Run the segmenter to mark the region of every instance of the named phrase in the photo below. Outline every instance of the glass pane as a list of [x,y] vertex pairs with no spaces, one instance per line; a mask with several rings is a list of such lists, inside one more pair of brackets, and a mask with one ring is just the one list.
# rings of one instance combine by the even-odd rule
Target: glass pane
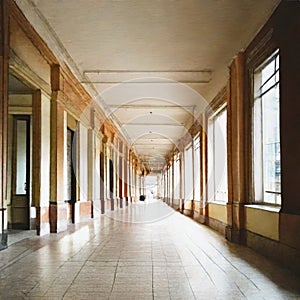
[[67,191],[66,200],[71,200],[72,194],[72,134],[70,130],[67,130]]
[[16,123],[17,128],[16,137],[16,194],[26,194],[26,172],[27,160],[26,162],[27,156],[27,121],[25,120],[17,120]]
[[265,202],[269,202],[274,203],[280,201],[279,196],[281,189],[281,178],[280,155],[280,142],[279,113],[279,90],[278,86],[262,97],[263,107],[263,143],[264,171],[264,198]]
[[215,136],[214,140],[215,144],[215,167],[214,171],[215,177],[215,200],[222,201],[227,201],[227,196],[228,198],[227,191],[227,139],[226,141],[227,133],[227,114],[225,110],[219,114],[216,119],[215,124]]
[[[267,82],[267,85],[271,84],[272,86],[275,82],[273,81],[275,80],[274,78],[270,80],[271,76],[272,78],[275,72],[275,60],[273,60],[266,66],[262,69],[261,74],[262,85],[266,84]],[[271,82],[271,83],[268,82],[272,81]],[[264,90],[266,90],[265,88]]]
[[169,169],[169,198],[172,198],[172,191],[173,193],[172,188],[172,173],[173,165],[171,165]]
[[194,199],[198,201],[200,201],[200,137],[199,137],[195,140],[194,145],[194,186],[195,194]]
[[189,148],[185,150],[185,158],[184,162],[185,166],[185,200],[192,200],[193,194],[193,173],[192,154],[192,147],[189,147]]
[[175,199],[179,199],[180,197],[180,161],[178,158],[174,163],[174,197]]
[[262,201],[263,199],[262,190],[263,192],[263,170],[262,165],[263,167],[262,144],[262,117],[261,98],[259,98],[254,102],[253,129],[253,155],[254,169],[254,173],[253,175],[254,185],[255,201]]
[[208,134],[207,132],[208,140],[207,138],[208,147],[207,151],[208,151],[208,196],[208,201],[212,201],[215,199],[214,192],[214,122],[213,120],[209,120],[208,127]]

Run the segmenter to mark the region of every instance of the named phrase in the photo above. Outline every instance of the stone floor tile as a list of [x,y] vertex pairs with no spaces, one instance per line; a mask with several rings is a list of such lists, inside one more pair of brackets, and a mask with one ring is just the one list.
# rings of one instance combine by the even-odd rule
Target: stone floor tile
[[169,211],[168,217],[156,222],[149,222],[149,213],[146,217],[146,222],[134,222],[139,212],[138,220],[142,221],[143,214],[147,213],[147,206],[140,207],[135,205],[101,216],[97,219],[82,224],[70,225],[68,231],[54,235],[39,237],[24,233],[21,240],[14,236],[14,242],[6,249],[0,252],[0,299],[8,300],[13,299],[89,299],[128,299],[132,300],[163,299],[220,299],[224,300],[243,299],[257,300],[262,299],[300,299],[300,277],[276,265],[248,248],[227,242],[223,237],[210,229],[174,212],[163,203],[157,203],[156,206]]

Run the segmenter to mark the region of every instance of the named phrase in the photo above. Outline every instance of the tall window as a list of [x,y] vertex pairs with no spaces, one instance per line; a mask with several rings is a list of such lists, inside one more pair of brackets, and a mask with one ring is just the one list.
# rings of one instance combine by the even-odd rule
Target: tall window
[[278,50],[258,68],[254,72],[254,102],[253,125],[253,149],[254,179],[254,185],[255,201],[277,204],[281,204],[281,172],[280,149],[280,129],[279,116],[280,112],[279,103],[279,52]]
[[192,160],[193,150],[192,145],[190,145],[185,149],[184,154],[184,162],[185,188],[185,200],[192,200],[193,196],[193,164]]
[[174,160],[174,199],[180,199],[180,160],[179,155],[177,155]]
[[173,187],[172,182],[173,184],[172,180],[173,182],[173,164],[171,164],[169,168],[169,198],[172,199],[173,197]]
[[168,165],[167,170],[167,198],[169,201],[170,197],[170,169]]
[[209,119],[208,126],[208,201],[218,201],[227,202],[228,198],[228,191],[227,168],[227,112],[225,108],[217,114]]
[[167,196],[167,172],[165,168],[163,175],[163,184],[164,188],[163,186],[164,194],[164,200],[166,200]]
[[200,135],[198,135],[194,140],[194,200],[199,201],[200,201]]

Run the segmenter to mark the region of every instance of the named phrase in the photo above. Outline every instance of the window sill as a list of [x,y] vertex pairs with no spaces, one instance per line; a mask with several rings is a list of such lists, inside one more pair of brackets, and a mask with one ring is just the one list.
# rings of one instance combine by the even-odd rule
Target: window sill
[[223,201],[219,201],[215,200],[217,201],[211,201],[207,203],[209,204],[213,204],[226,206],[227,204],[227,202]]
[[266,211],[279,213],[281,208],[280,206],[277,206],[265,204],[248,204],[244,206],[246,207],[256,209],[264,210]]

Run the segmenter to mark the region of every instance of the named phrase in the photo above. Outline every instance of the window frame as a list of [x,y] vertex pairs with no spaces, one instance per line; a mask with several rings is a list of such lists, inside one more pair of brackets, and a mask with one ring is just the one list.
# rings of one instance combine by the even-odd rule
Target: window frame
[[181,173],[180,172],[180,157],[179,153],[174,156],[173,166],[174,164],[174,198],[175,200],[179,200],[181,198],[180,195],[181,194],[180,191]]
[[[193,170],[193,144],[191,141],[184,149],[184,189],[184,199],[185,201],[189,201],[193,200],[194,179]],[[191,170],[188,171],[191,171],[192,178],[191,182],[191,192],[187,194],[187,188],[189,187],[187,181],[188,172],[187,171],[187,164],[186,153],[188,156],[188,151],[192,152],[191,153]]]
[[[198,202],[201,201],[201,136],[200,132],[198,132],[193,139],[193,191],[194,189],[193,195],[193,199]],[[198,153],[199,161],[198,160],[198,174],[196,174],[197,172],[194,171],[196,171],[195,168],[197,168],[196,164],[195,153]],[[195,187],[198,185],[198,188]]]
[[[251,147],[250,151],[251,159],[250,175],[251,181],[251,189],[252,193],[249,199],[249,203],[258,204],[268,205],[281,206],[282,201],[281,196],[279,201],[275,200],[274,202],[266,201],[265,199],[264,182],[265,184],[264,175],[264,165],[262,162],[260,173],[261,173],[260,194],[262,196],[257,198],[256,192],[256,188],[255,176],[257,168],[255,165],[255,149],[254,151],[256,138],[254,138],[255,132],[255,104],[260,106],[260,108],[262,111],[263,102],[262,98],[266,95],[271,91],[277,88],[279,89],[279,103],[278,107],[279,119],[279,148],[281,148],[281,142],[280,135],[281,137],[280,122],[280,52],[278,48],[276,48],[268,52],[258,61],[250,68],[251,76],[251,112],[251,143],[250,141]],[[261,84],[260,84],[258,89],[256,89],[256,84],[259,79],[258,74],[261,74],[262,70],[272,62],[275,61],[275,66],[274,73],[270,76]],[[264,161],[264,152],[263,148],[264,146],[262,142],[263,138],[263,124],[263,113],[261,110],[259,117],[261,124],[259,124],[261,133],[259,139],[261,142],[261,150],[259,155],[261,156],[261,161]],[[261,89],[269,83],[272,78],[275,78],[275,83],[262,92]],[[280,179],[280,196],[281,194],[281,189],[282,183]],[[282,161],[281,156],[281,150],[280,153],[280,166]],[[258,94],[256,90],[260,90]],[[260,103],[256,104],[258,100]],[[278,59],[278,66],[277,63],[277,57]],[[281,178],[281,171],[280,176]]]
[[[224,204],[228,203],[228,181],[229,183],[228,176],[228,159],[227,138],[228,140],[227,133],[227,126],[228,120],[227,113],[227,102],[222,102],[215,111],[208,116],[207,125],[207,203],[219,203]],[[214,124],[218,116],[226,111],[226,129],[225,127],[226,136],[224,140],[225,144],[224,145],[226,151],[225,160],[226,167],[226,171],[222,176],[222,181],[224,176],[226,176],[227,187],[226,194],[226,199],[220,199],[216,197],[217,190],[215,184],[216,179],[215,176],[215,158],[216,160],[215,153],[215,126]],[[209,140],[210,142],[209,134],[209,130],[210,124],[213,124],[213,134],[212,151],[213,155],[212,164],[212,168],[209,161],[210,159],[209,151],[210,149]],[[213,182],[210,176],[213,174]],[[211,183],[213,186],[213,193],[211,187]],[[210,175],[210,167],[212,170]]]

